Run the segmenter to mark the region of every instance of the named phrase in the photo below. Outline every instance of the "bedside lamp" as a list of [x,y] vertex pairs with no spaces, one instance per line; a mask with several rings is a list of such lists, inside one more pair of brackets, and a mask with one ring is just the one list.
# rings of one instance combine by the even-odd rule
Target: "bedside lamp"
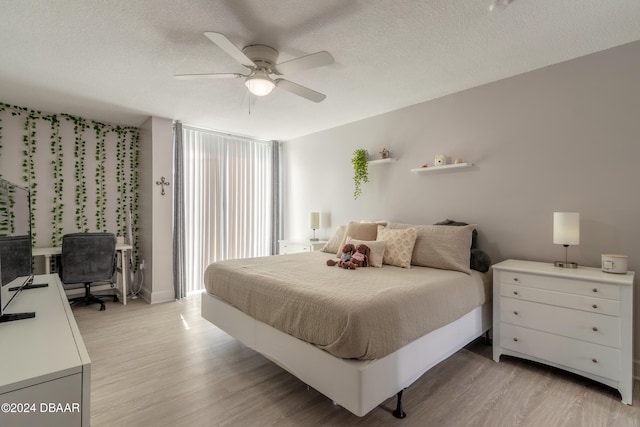
[[311,240],[309,241],[316,241],[320,240],[315,236],[315,230],[320,228],[320,213],[318,212],[310,212],[309,219],[309,224],[310,228],[313,230],[313,237],[309,239]]
[[565,261],[555,261],[554,264],[556,267],[571,268],[577,268],[577,263],[567,261],[567,253],[569,245],[578,245],[580,242],[580,214],[571,212],[554,212],[553,233],[553,243],[563,245],[565,248]]

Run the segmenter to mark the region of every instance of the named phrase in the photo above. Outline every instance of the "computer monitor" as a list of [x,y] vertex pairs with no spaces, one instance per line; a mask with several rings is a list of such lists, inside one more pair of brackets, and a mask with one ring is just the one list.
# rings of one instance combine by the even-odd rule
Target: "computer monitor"
[[0,282],[2,287],[0,294],[0,322],[25,318],[34,317],[36,313],[7,313],[7,307],[15,298],[33,279],[32,270],[32,252],[30,210],[30,195],[28,190],[6,180],[0,178]]

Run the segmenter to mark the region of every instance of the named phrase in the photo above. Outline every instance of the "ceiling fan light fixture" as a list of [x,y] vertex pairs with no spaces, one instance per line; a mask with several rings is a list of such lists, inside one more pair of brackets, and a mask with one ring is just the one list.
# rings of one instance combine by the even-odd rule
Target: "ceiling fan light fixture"
[[261,70],[256,70],[253,74],[247,77],[245,81],[245,84],[251,93],[257,96],[265,96],[269,94],[274,89],[275,85],[272,79],[268,76],[266,72]]

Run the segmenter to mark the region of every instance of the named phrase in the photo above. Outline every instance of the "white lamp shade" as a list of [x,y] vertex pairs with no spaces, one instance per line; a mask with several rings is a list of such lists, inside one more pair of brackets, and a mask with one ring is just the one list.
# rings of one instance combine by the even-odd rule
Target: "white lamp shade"
[[310,228],[315,230],[320,228],[320,213],[318,212],[310,212],[309,219],[309,226]]
[[553,244],[570,245],[579,245],[580,241],[580,214],[572,212],[554,212],[553,235]]

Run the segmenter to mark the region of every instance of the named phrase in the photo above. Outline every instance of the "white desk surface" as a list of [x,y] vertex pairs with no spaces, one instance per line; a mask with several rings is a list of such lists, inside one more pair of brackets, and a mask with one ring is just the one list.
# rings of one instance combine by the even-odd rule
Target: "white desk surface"
[[[37,256],[58,255],[62,253],[62,249],[59,245],[58,247],[37,247],[32,249],[32,256]],[[124,251],[132,249],[132,245],[128,244],[124,244],[118,243],[116,246],[116,251]]]
[[[0,323],[0,394],[20,388],[29,386],[83,371],[83,365],[90,365],[90,359],[82,341],[76,342],[75,335],[80,336],[75,320],[66,300],[66,296],[57,275],[36,275],[33,283],[49,283],[49,287],[24,290],[7,307],[6,313],[36,312],[35,318]],[[2,286],[2,304],[6,304],[14,293],[7,290],[12,285]],[[19,284],[17,278],[15,283]]]

